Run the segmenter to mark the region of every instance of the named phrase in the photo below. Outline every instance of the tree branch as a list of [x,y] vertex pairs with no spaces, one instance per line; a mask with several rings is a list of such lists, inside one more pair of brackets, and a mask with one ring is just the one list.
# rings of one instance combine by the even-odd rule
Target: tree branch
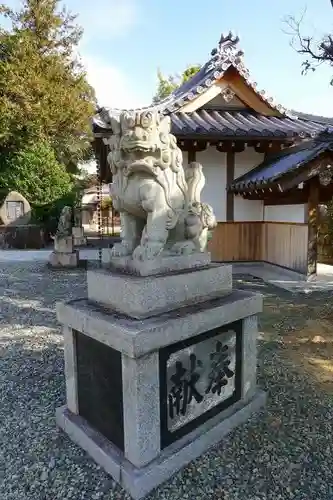
[[[316,41],[313,37],[302,35],[301,26],[305,16],[306,10],[304,10],[298,21],[294,16],[289,16],[285,19],[285,23],[289,29],[289,31],[285,31],[291,38],[291,45],[298,53],[310,57],[301,63],[303,67],[302,74],[306,74],[309,70],[314,71],[323,63],[328,63],[333,66],[333,36],[329,34],[324,36],[320,41]],[[330,0],[332,5],[333,7],[333,0]]]

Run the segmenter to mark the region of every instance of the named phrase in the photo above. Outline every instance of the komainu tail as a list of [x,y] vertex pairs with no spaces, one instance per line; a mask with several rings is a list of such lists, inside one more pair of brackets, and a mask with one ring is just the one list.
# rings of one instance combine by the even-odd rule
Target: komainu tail
[[188,199],[189,205],[196,204],[201,202],[201,193],[203,188],[205,184],[205,179],[204,175],[202,171],[202,165],[197,162],[191,162],[185,171],[185,177],[188,189],[187,190]]

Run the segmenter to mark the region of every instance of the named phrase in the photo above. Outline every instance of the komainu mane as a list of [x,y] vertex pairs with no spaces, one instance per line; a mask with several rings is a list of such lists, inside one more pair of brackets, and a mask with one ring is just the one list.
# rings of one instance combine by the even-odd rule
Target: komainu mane
[[155,109],[137,112],[122,112],[118,118],[111,118],[113,135],[108,142],[110,149],[108,158],[113,176],[112,193],[114,208],[120,212],[122,231],[122,242],[114,245],[111,254],[115,257],[132,255],[133,259],[144,260],[155,258],[165,250],[172,255],[205,251],[207,240],[207,231],[215,227],[216,223],[212,208],[199,200],[205,180],[200,163],[192,162],[184,172],[182,153],[177,146],[176,138],[170,133],[171,124],[169,117],[160,115]]

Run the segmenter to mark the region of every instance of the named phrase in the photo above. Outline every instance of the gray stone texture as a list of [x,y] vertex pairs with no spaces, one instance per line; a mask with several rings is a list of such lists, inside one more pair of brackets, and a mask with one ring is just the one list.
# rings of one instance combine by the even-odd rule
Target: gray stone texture
[[211,255],[207,252],[197,252],[187,255],[176,255],[165,252],[160,256],[156,258],[143,261],[135,260],[131,257],[111,257],[110,253],[112,249],[103,249],[104,256],[102,256],[102,262],[109,262],[110,269],[127,272],[127,273],[139,276],[146,276],[162,274],[177,271],[194,269],[204,267],[211,264]]
[[70,413],[66,407],[61,407],[56,410],[56,422],[58,426],[64,430],[73,442],[74,442],[86,451],[93,460],[98,464],[120,484],[121,478],[121,465],[124,459],[122,453],[99,433],[89,426],[85,420],[79,416],[75,416],[77,419],[73,419],[74,415]]
[[[136,499],[142,498],[184,466],[221,440],[224,435],[243,422],[264,404],[265,395],[256,390],[256,347],[257,328],[256,315],[262,311],[263,299],[261,295],[243,291],[232,291],[232,270],[230,265],[212,264],[183,272],[176,271],[152,276],[137,276],[104,269],[87,271],[88,298],[57,305],[57,318],[64,325],[67,407],[57,410],[57,424],[125,489]],[[161,451],[160,384],[159,349],[214,329],[225,326],[238,320],[243,320],[242,373],[242,392],[240,400]],[[122,356],[124,438],[124,454],[97,432],[78,414],[75,346],[72,330],[76,330],[120,352]],[[228,345],[234,345],[237,337],[229,332]],[[212,350],[204,351],[203,342],[196,347],[206,354]],[[145,269],[144,264],[135,271],[142,273]]]
[[54,241],[54,251],[58,253],[72,253],[73,251],[73,240],[72,236],[55,236]]
[[121,313],[137,319],[142,319],[193,304],[197,304],[230,294],[232,290],[232,265],[222,265],[212,264],[208,267],[198,270],[160,275],[152,277],[140,277],[122,274],[111,273],[104,269],[100,270],[91,270],[87,272],[88,296],[89,300]]
[[108,473],[126,490],[130,493],[134,500],[138,500],[146,496],[149,492],[172,476],[177,471],[202,454],[212,446],[220,442],[223,437],[236,427],[244,423],[253,413],[258,412],[265,403],[265,394],[259,390],[249,402],[235,405],[219,415],[219,421],[213,427],[211,422],[207,422],[197,430],[195,438],[189,435],[163,450],[159,457],[141,469],[135,467],[121,456],[118,450],[96,432],[81,418],[72,414],[64,407],[58,409],[56,416],[57,424]]
[[160,411],[159,400],[160,396],[159,391],[159,359],[158,352],[154,352],[136,359],[123,355],[122,360],[124,422],[125,446],[125,456],[131,463],[137,467],[142,467],[157,457],[160,452]]
[[78,265],[79,259],[77,250],[70,253],[60,252],[55,251],[50,254],[49,261],[48,261],[50,266],[56,268],[76,268]]
[[175,311],[142,320],[135,320],[121,315],[115,314],[89,303],[86,299],[77,300],[67,304],[57,303],[57,317],[59,322],[79,331],[129,356],[135,358],[182,340],[187,339],[204,332],[261,312],[263,305],[263,299],[261,295],[246,291],[235,291],[230,295],[204,303],[199,307],[195,306],[185,307],[179,311]]
[[77,377],[77,368],[76,349],[76,345],[72,329],[67,326],[63,326],[64,344],[64,353],[65,371],[66,393],[67,406],[70,411],[75,414],[79,414],[78,400]]
[[[192,369],[200,374],[198,379],[195,384],[195,388],[199,394],[204,396],[203,399],[198,401],[195,397],[190,398],[186,405],[186,410],[184,413],[175,411],[173,406],[172,417],[168,411],[167,418],[167,427],[170,432],[175,432],[202,415],[210,411],[215,407],[231,397],[236,389],[236,331],[229,329],[207,339],[206,335],[202,335],[201,341],[186,347],[169,354],[166,364],[166,379],[167,394],[171,394],[174,387],[174,382],[171,377],[177,372],[177,364],[180,362],[187,373],[191,373]],[[218,386],[218,377],[211,372],[218,373],[218,369],[214,366],[214,362],[218,364],[219,356],[218,343],[227,348],[228,369],[234,374],[226,373],[222,377],[227,384],[220,386],[220,390],[216,390]],[[192,356],[195,356],[195,363],[193,368],[193,360]],[[214,358],[210,357],[214,354]]]
[[257,351],[258,325],[258,319],[257,315],[251,315],[243,320],[243,338],[242,361],[242,397],[245,397],[249,394],[253,394],[256,389],[256,383]]
[[87,244],[87,239],[85,235],[84,234],[84,228],[82,227],[73,226],[72,229],[73,245],[76,246],[83,246]]
[[[15,191],[10,191],[5,197],[1,199],[0,210],[0,222],[5,225],[9,225],[11,224],[16,226],[29,224],[31,219],[31,207],[28,201],[24,196],[19,193]],[[10,217],[7,208],[7,202],[12,203],[23,203],[23,214],[14,215],[14,218]]]

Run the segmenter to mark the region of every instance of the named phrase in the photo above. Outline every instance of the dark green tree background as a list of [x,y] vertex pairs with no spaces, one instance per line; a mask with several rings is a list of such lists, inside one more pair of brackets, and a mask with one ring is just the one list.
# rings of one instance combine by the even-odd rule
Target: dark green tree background
[[[92,155],[90,143],[91,135],[90,119],[96,107],[94,91],[87,82],[86,75],[76,55],[78,45],[83,31],[75,23],[76,16],[68,13],[58,0],[24,0],[18,10],[13,10],[4,4],[0,4],[0,12],[5,20],[0,30],[0,187],[7,187],[22,192],[32,204],[48,203],[73,186],[71,174],[77,172],[78,163],[88,160]],[[36,189],[31,188],[35,182]]]

